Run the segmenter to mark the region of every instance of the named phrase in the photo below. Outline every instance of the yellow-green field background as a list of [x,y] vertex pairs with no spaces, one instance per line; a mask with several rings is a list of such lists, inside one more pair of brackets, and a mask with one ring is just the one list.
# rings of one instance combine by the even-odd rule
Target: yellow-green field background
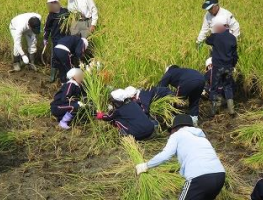
[[[197,69],[203,69],[205,60],[208,56],[209,52],[207,47],[203,48],[201,52],[198,52],[195,47],[195,41],[201,26],[205,12],[201,8],[203,0],[150,0],[96,0],[100,15],[99,28],[95,35],[96,51],[96,55],[105,65],[114,77],[112,85],[122,85],[133,84],[138,86],[151,85],[156,83],[162,74],[166,65],[171,64],[176,64]],[[263,63],[262,58],[263,14],[262,10],[263,0],[255,0],[251,1],[243,0],[236,1],[230,0],[220,0],[221,5],[231,11],[240,23],[242,36],[239,44],[240,58],[238,66],[238,70],[244,79],[244,87],[248,92],[255,82],[258,87],[260,93],[263,94]],[[25,12],[37,12],[41,14],[44,22],[47,15],[46,0],[39,1],[31,0],[24,1],[16,0],[1,0],[0,24],[0,54],[9,59],[12,48],[12,43],[8,28],[11,19],[16,15]],[[40,49],[42,44],[42,37],[39,41]],[[66,5],[65,0],[61,4]]]

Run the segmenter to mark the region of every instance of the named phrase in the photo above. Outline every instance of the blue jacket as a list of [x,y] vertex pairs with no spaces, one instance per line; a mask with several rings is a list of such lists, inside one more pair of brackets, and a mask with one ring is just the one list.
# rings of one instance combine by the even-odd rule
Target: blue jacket
[[150,106],[153,100],[156,100],[164,97],[169,95],[173,96],[171,95],[175,96],[175,93],[170,90],[169,88],[165,87],[154,87],[148,90],[141,90],[139,94],[138,99],[136,99],[136,101],[142,108],[145,113],[145,114],[149,115],[150,113]]
[[76,36],[66,36],[64,37],[58,41],[58,45],[59,44],[66,46],[70,51],[70,53],[74,55],[79,59],[83,56],[85,51],[85,47],[84,43],[81,38],[82,37]]
[[195,81],[204,81],[204,76],[199,72],[195,70],[186,68],[180,68],[174,65],[173,67],[172,65],[164,75],[158,85],[160,87],[167,87],[170,85],[176,88],[188,83],[188,82]]
[[69,101],[74,102],[78,102],[82,96],[86,96],[86,95],[82,87],[76,81],[72,80],[71,80],[64,84],[63,85],[59,91],[55,94],[54,99],[51,103],[51,106],[57,106],[62,105],[69,104]]
[[186,180],[190,180],[197,177],[208,174],[226,172],[218,157],[217,156],[215,151],[211,144],[206,137],[204,133],[201,129],[192,127],[183,127],[176,132],[171,135],[165,147],[162,152],[158,154],[147,163],[148,167],[151,168],[159,165],[169,160],[174,156],[177,156],[179,162],[181,167],[180,170],[180,174],[185,177]]
[[103,118],[104,121],[113,121],[117,127],[121,128],[122,129],[127,133],[134,136],[136,140],[142,140],[148,138],[154,131],[154,125],[136,102],[129,102],[120,107],[115,110],[109,115],[104,115]]
[[260,199],[262,200],[263,198],[263,179],[262,179],[258,181],[251,195],[251,200],[260,200]]
[[214,67],[235,67],[238,61],[237,45],[237,41],[235,36],[232,35],[229,31],[229,30],[224,31],[226,32],[211,34],[206,40],[207,44],[212,46],[212,62]]
[[65,8],[61,8],[59,13],[54,13],[50,12],[47,17],[44,29],[44,39],[47,40],[51,34],[51,38],[54,46],[57,44],[58,40],[62,38],[67,35],[66,34],[64,30],[63,32],[61,29],[61,24],[62,24],[64,19],[67,18],[69,13],[67,9]]

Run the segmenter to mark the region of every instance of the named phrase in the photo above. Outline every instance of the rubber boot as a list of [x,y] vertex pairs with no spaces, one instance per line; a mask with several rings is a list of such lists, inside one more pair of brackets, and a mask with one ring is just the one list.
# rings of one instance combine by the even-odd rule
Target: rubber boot
[[20,71],[21,69],[20,60],[20,56],[14,56],[13,59],[13,70],[16,71]]
[[234,104],[234,103],[233,99],[229,99],[227,100],[227,104],[228,110],[230,115],[233,116],[235,115]]
[[73,115],[68,112],[67,112],[63,117],[61,121],[60,120],[59,125],[62,129],[66,130],[70,129],[70,125],[69,127],[68,124],[73,118]]
[[216,101],[212,101],[212,108],[211,113],[211,117],[214,117],[217,113],[218,115],[218,103]]
[[50,78],[50,83],[54,83],[56,81],[57,71],[59,71],[55,68],[51,67]]
[[30,66],[29,64],[30,68],[31,69],[35,71],[37,71],[37,67],[35,65],[35,54],[29,54]]
[[198,116],[191,116],[193,123],[195,127],[198,127]]

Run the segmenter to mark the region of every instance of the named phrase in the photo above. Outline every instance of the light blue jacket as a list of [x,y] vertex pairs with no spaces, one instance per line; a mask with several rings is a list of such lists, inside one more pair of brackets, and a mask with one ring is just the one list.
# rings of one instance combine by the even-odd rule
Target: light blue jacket
[[177,156],[179,162],[181,166],[180,173],[186,180],[190,180],[199,176],[207,174],[225,172],[225,170],[218,157],[217,156],[215,151],[211,144],[206,137],[204,133],[201,129],[192,127],[183,127],[176,132],[171,135],[166,146],[163,151],[158,154],[147,163],[149,169],[150,168],[155,167],[169,160],[173,155]]

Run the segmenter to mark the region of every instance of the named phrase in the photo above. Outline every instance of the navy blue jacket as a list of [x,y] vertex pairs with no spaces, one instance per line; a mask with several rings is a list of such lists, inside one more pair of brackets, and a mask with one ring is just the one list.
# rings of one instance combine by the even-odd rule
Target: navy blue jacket
[[177,88],[178,87],[183,86],[183,85],[188,83],[189,82],[196,81],[201,80],[199,81],[204,81],[204,76],[199,72],[195,70],[191,69],[183,68],[179,68],[176,66],[171,66],[168,70],[164,75],[158,85],[160,87],[167,87],[170,85]]
[[262,200],[263,198],[263,179],[262,179],[259,181],[258,182],[255,187],[252,194],[251,195],[251,199],[254,200]]
[[77,102],[79,101],[81,97],[86,95],[82,87],[83,86],[78,85],[75,81],[71,80],[64,84],[63,85],[59,91],[55,94],[53,102],[51,102],[51,106],[57,106],[62,105],[69,104],[69,102]]
[[60,39],[67,35],[66,34],[64,30],[63,32],[61,29],[61,24],[62,24],[64,19],[67,18],[69,13],[67,9],[65,8],[61,8],[59,13],[54,13],[50,12],[47,18],[44,29],[44,39],[47,40],[51,34],[51,38],[54,46],[55,45],[56,45],[59,39]]
[[150,106],[153,100],[156,100],[162,98],[166,96],[171,95],[175,96],[175,93],[170,90],[169,88],[165,87],[154,87],[148,90],[141,90],[139,96],[139,97],[136,101],[142,108],[145,113],[145,114],[149,115],[150,113]]
[[59,40],[58,43],[59,44],[66,46],[70,51],[70,53],[74,55],[79,59],[84,55],[85,50],[85,46],[83,41],[82,41],[81,37],[77,36],[65,36],[65,37]]
[[127,133],[134,136],[136,140],[140,140],[148,138],[154,131],[154,125],[136,102],[130,102],[126,104],[125,104],[119,108],[113,111],[113,113],[109,115],[104,115],[103,118],[104,121],[112,121],[114,122],[116,126],[122,129]]
[[212,46],[212,60],[213,66],[218,67],[235,67],[238,61],[237,45],[237,41],[235,36],[230,33],[229,30],[224,31],[226,32],[211,34],[206,40],[207,44]]

